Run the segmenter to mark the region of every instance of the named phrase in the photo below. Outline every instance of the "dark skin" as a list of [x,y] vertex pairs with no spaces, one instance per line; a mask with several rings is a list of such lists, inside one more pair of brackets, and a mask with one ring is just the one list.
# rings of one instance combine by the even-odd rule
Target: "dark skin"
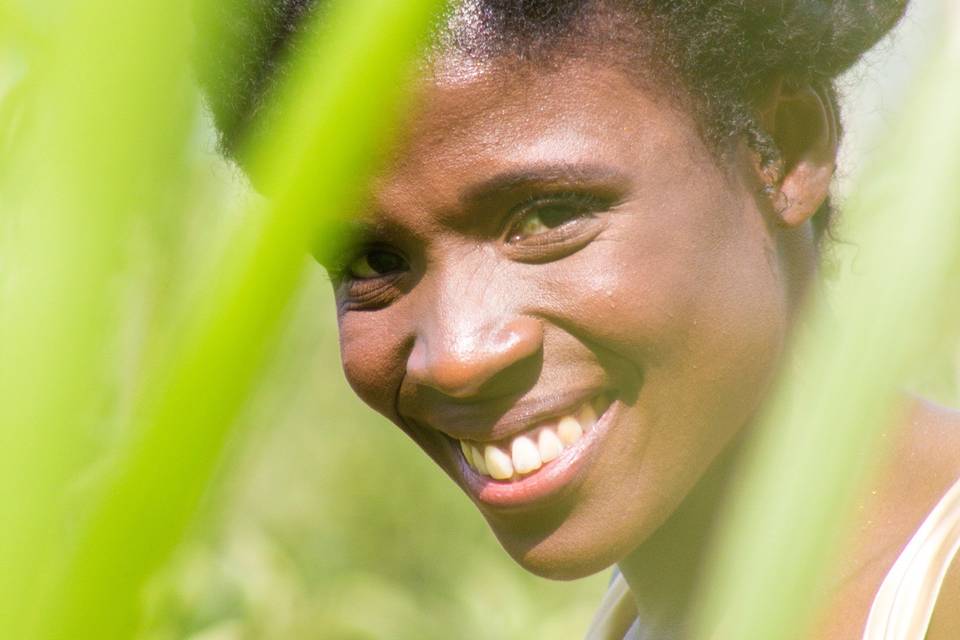
[[[785,151],[782,169],[772,173],[741,143],[722,162],[703,140],[690,110],[595,57],[580,55],[548,70],[534,65],[474,65],[449,54],[420,80],[415,110],[397,151],[373,185],[362,238],[337,289],[343,363],[348,380],[363,400],[401,427],[474,501],[509,554],[526,569],[551,578],[577,578],[619,563],[645,620],[662,629],[681,629],[701,573],[700,555],[741,446],[777,368],[797,305],[815,273],[816,249],[810,219],[827,196],[836,157],[837,121],[816,87],[775,87],[757,108]],[[960,472],[953,414],[926,406],[915,411],[899,447],[924,458],[884,467],[873,502],[862,507],[863,521],[839,574],[835,598],[817,638],[857,638],[878,583],[925,514]],[[562,487],[536,499],[490,500],[464,463],[456,441],[499,442],[595,397],[611,398],[602,428]],[[957,637],[960,627],[938,611],[932,638]],[[869,516],[879,508],[887,515],[882,523]]]

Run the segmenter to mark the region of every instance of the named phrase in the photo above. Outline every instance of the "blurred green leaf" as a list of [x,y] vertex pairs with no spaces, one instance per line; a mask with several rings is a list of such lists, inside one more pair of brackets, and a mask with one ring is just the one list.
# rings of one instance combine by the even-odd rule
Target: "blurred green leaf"
[[347,212],[391,120],[397,116],[403,76],[425,35],[439,1],[340,3],[328,18],[333,34],[309,43],[298,71],[304,81],[283,100],[283,110],[298,126],[271,136],[257,166],[282,178],[266,184],[274,202],[268,211],[250,210],[229,248],[175,332],[163,338],[164,354],[145,384],[131,425],[97,477],[92,494],[65,531],[64,489],[93,456],[97,427],[116,390],[106,371],[111,340],[118,327],[116,279],[126,265],[129,238],[137,221],[184,186],[181,153],[189,138],[194,103],[187,79],[189,20],[187,3],[129,4],[89,0],[60,3],[49,47],[30,51],[33,114],[16,148],[17,162],[4,177],[3,258],[7,266],[2,294],[0,389],[3,521],[0,599],[4,636],[23,638],[127,638],[135,628],[142,587],[182,537],[215,468],[234,419],[251,387],[300,278],[307,252],[332,221],[329,211]]
[[823,597],[828,567],[866,477],[884,455],[881,434],[892,424],[902,404],[898,399],[907,374],[941,337],[948,301],[956,292],[960,239],[960,118],[960,58],[956,47],[941,46],[910,92],[908,104],[883,141],[872,170],[867,170],[844,215],[849,218],[843,234],[857,245],[853,267],[842,275],[830,300],[820,296],[801,326],[789,357],[793,365],[774,398],[740,481],[715,551],[711,579],[704,587],[696,637],[768,640],[801,638]]
[[[148,7],[91,1],[50,3],[47,8],[60,13],[45,38],[15,37],[4,40],[20,68],[16,96],[6,95],[16,133],[4,132],[5,160],[0,166],[0,260],[0,507],[0,621],[6,637],[27,638],[45,614],[40,608],[49,587],[59,582],[54,567],[76,516],[66,486],[89,461],[107,427],[105,417],[117,389],[110,381],[110,353],[117,328],[118,275],[125,271],[127,243],[137,216],[156,214],[155,206],[177,188],[166,168],[177,165],[186,141],[185,128],[193,108],[185,55],[185,24],[175,2]],[[118,51],[140,51],[138,56],[118,55]],[[13,26],[33,24],[26,16]]]

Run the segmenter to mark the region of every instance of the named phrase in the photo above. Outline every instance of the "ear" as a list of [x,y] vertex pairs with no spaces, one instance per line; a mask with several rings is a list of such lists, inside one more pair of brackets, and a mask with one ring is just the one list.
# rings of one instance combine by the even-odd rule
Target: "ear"
[[836,164],[839,124],[832,104],[825,89],[810,85],[790,86],[780,80],[764,102],[760,112],[762,126],[771,135],[781,154],[781,161],[775,175],[771,176],[768,169],[761,169],[761,177],[771,187],[770,191],[779,223],[788,227],[797,227],[808,221],[819,209],[828,196]]

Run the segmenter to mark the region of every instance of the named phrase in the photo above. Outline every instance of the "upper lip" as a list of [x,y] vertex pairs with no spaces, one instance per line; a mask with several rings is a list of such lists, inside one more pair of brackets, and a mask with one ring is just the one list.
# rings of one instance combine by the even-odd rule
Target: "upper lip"
[[415,423],[439,431],[456,440],[468,440],[481,443],[490,443],[505,440],[525,431],[540,423],[571,414],[584,404],[602,394],[601,389],[584,389],[543,395],[506,404],[502,402],[498,403],[469,404],[442,402],[425,404],[413,419]]

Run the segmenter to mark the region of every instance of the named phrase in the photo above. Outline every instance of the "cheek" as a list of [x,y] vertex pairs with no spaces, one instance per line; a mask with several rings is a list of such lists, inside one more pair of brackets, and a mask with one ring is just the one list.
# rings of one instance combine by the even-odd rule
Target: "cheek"
[[[770,239],[760,221],[757,228],[749,230],[750,221],[738,226],[743,233],[720,237],[700,234],[690,229],[680,237],[678,229],[632,233],[628,228],[595,247],[597,254],[577,267],[568,264],[567,273],[579,279],[578,287],[557,279],[551,298],[559,298],[566,291],[568,309],[577,315],[567,323],[609,353],[618,354],[643,371],[645,377],[663,375],[665,390],[678,396],[701,397],[722,396],[726,383],[748,387],[748,380],[770,375],[784,340],[788,311],[787,289]],[[698,384],[694,389],[683,384],[683,380]]]
[[[727,444],[751,421],[772,379],[784,343],[787,320],[786,288],[775,259],[771,239],[759,212],[741,203],[718,210],[716,206],[672,217],[670,225],[625,225],[607,236],[594,255],[576,255],[551,287],[577,292],[568,306],[577,313],[565,323],[619,364],[613,370],[632,367],[640,373],[636,396],[628,399],[621,430],[610,441],[578,501],[555,532],[516,554],[523,564],[540,574],[580,575],[622,558],[672,514]],[[575,289],[561,278],[577,278],[581,286]]]
[[725,206],[718,206],[716,194],[713,203],[678,204],[655,215],[629,209],[615,214],[609,229],[592,245],[564,261],[544,282],[546,299],[556,301],[557,313],[566,315],[565,323],[595,342],[648,368],[672,363],[700,367],[710,364],[725,370],[773,349],[782,339],[788,309],[786,284],[776,257],[777,251],[760,211],[727,194]]
[[717,444],[746,422],[757,406],[773,374],[782,348],[787,324],[787,288],[777,260],[775,245],[761,213],[735,192],[717,188],[684,207],[676,203],[666,224],[625,229],[619,241],[609,243],[610,260],[621,277],[599,276],[604,293],[598,300],[620,321],[606,324],[606,340],[644,369],[644,393],[649,409],[671,415],[669,433],[651,435],[674,445],[664,455],[699,467],[710,460],[692,460],[697,451],[705,451],[704,458],[709,458]]
[[408,342],[400,329],[402,325],[388,309],[369,312],[348,312],[338,318],[341,360],[346,379],[357,395],[372,408],[392,420],[396,421],[395,400],[405,369],[405,361]]

